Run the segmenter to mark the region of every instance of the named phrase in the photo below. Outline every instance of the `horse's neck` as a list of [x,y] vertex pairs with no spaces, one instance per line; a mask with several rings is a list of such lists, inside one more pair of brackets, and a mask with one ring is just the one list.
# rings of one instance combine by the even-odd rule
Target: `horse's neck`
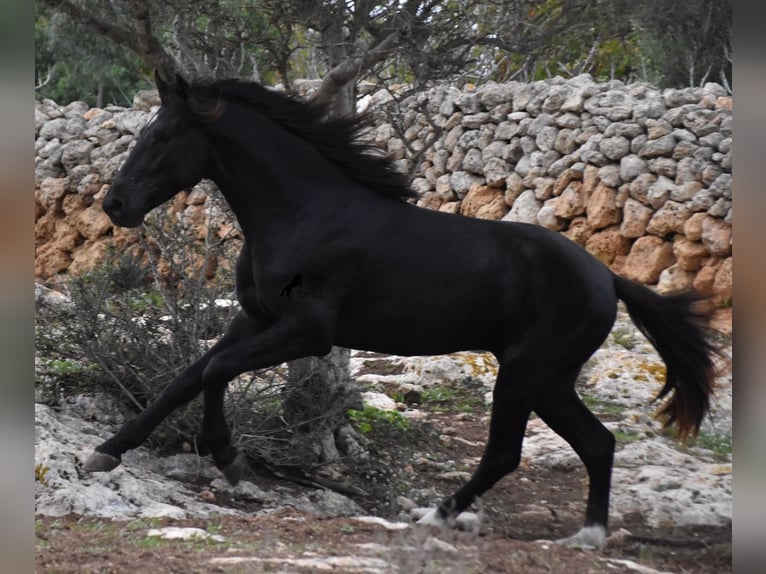
[[305,228],[310,221],[332,218],[334,213],[340,212],[352,197],[348,182],[335,182],[325,179],[312,179],[312,169],[287,161],[279,169],[285,173],[277,176],[261,170],[259,165],[254,162],[240,162],[235,166],[229,166],[216,178],[216,182],[238,220],[245,235],[254,241],[265,235],[271,237],[294,233],[299,228]]

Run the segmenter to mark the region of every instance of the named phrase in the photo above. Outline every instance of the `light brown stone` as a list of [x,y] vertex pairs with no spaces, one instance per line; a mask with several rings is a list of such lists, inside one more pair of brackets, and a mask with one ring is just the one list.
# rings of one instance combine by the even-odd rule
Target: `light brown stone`
[[570,168],[561,173],[556,180],[553,189],[553,196],[559,196],[563,192],[572,181],[582,181],[583,177],[583,172],[576,170]]
[[48,243],[41,246],[36,250],[35,257],[35,276],[41,279],[47,279],[57,274],[66,270],[71,262],[71,258],[68,252],[60,249],[52,243]]
[[447,213],[457,214],[460,212],[460,208],[461,202],[459,201],[452,201],[448,202],[444,202],[438,210]]
[[732,112],[733,105],[732,107],[732,97],[728,96],[719,96],[716,101],[716,107],[720,109],[724,109]]
[[656,283],[662,271],[674,263],[672,243],[667,242],[656,236],[649,235],[637,239],[633,244],[624,266],[623,274],[630,279],[647,284],[652,284]]
[[713,288],[716,274],[722,262],[720,259],[710,258],[705,261],[700,269],[697,273],[693,282],[693,287],[702,297],[711,297],[713,294]]
[[64,196],[61,209],[67,217],[68,220],[73,221],[81,211],[87,208],[90,203],[90,199],[82,195],[74,193],[76,194],[68,194]]
[[691,241],[700,241],[702,237],[702,222],[707,216],[704,212],[702,213],[695,213],[690,216],[684,224],[683,234]]
[[647,225],[646,231],[651,234],[661,237],[665,237],[673,233],[683,233],[684,225],[689,216],[688,208],[682,203],[671,201],[666,201],[662,207],[656,212]]
[[596,165],[588,164],[585,169],[583,173],[582,179],[583,183],[582,187],[584,191],[588,195],[594,191],[599,182],[599,169]]
[[630,240],[621,234],[618,227],[613,227],[608,229],[595,233],[586,241],[585,248],[588,251],[607,266],[612,264],[618,255],[627,255],[630,250]]
[[104,110],[94,107],[86,111],[83,115],[83,119],[87,121],[95,117],[104,113]]
[[657,291],[662,294],[684,292],[692,288],[695,275],[693,271],[688,271],[683,269],[676,263],[663,270],[660,274],[657,286]]
[[732,302],[733,288],[733,259],[729,257],[722,261],[715,275],[713,286],[714,304],[718,307],[723,307],[730,306]]
[[61,200],[67,191],[69,180],[66,178],[56,178],[46,177],[40,184],[39,189],[41,202],[47,210],[54,210],[58,208]]
[[99,264],[104,261],[107,249],[111,242],[103,239],[95,241],[87,241],[75,249],[71,254],[72,260],[68,268],[68,274],[77,275],[90,271]]
[[584,247],[589,239],[594,233],[592,229],[588,226],[586,217],[576,217],[571,221],[567,230],[563,232],[563,235],[578,244]]
[[577,216],[585,213],[588,198],[583,189],[583,183],[578,181],[572,181],[562,193],[559,197],[556,206],[555,216],[567,219],[571,219]]
[[35,222],[46,213],[46,207],[42,202],[42,198],[39,189],[35,191]]
[[620,228],[621,232],[625,237],[632,238],[637,238],[643,236],[646,232],[647,225],[653,214],[652,210],[635,199],[627,198],[623,209],[622,222]]
[[[435,192],[428,192],[423,194],[417,203],[417,206],[420,207],[433,210],[438,210],[441,205],[443,201]],[[204,205],[199,205],[197,206],[190,206],[187,211],[192,208],[201,208],[204,212]]]
[[684,236],[678,235],[675,239],[673,245],[673,252],[679,267],[686,271],[695,271],[699,270],[704,259],[708,257],[708,250],[702,243],[691,241]]
[[499,203],[495,200],[500,200],[505,208],[503,214],[500,218],[508,212],[508,207],[505,203],[502,191],[490,186],[480,185],[473,185],[462,200],[461,211],[462,214],[469,217],[476,217],[479,211],[484,207],[493,204],[492,212],[499,212],[498,207]]
[[602,229],[621,222],[621,213],[616,204],[616,191],[612,188],[600,182],[596,187],[589,199],[586,212],[588,223],[594,230]]
[[732,232],[731,226],[722,220],[708,216],[702,220],[702,227],[701,240],[712,256],[719,257],[726,257],[731,254],[732,246],[731,244]]
[[510,210],[505,201],[502,193],[501,193],[488,204],[483,205],[476,213],[475,217],[479,219],[496,220],[502,219]]
[[86,238],[91,240],[95,240],[103,236],[108,230],[112,228],[112,223],[109,217],[102,209],[101,202],[97,202],[92,205],[78,214],[75,219],[75,224],[79,232]]

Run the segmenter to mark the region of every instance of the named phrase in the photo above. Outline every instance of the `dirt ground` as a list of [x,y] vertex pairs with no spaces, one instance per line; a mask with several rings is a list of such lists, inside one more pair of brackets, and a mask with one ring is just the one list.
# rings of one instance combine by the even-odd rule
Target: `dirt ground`
[[[265,572],[298,573],[318,572],[485,573],[603,573],[638,572],[624,560],[663,572],[713,574],[731,572],[731,529],[722,527],[655,529],[647,526],[641,516],[624,516],[621,522],[609,524],[613,538],[604,551],[581,551],[539,541],[569,536],[578,529],[583,516],[586,478],[583,470],[570,471],[536,468],[533,461],[524,459],[520,468],[502,481],[482,499],[479,510],[483,516],[479,533],[415,526],[395,531],[349,518],[324,519],[285,509],[269,514],[256,514],[261,508],[256,504],[244,508],[254,514],[248,516],[182,520],[148,519],[120,522],[72,515],[58,518],[38,517],[36,524],[36,571],[50,573],[196,572],[254,573]],[[377,439],[378,450],[373,458],[353,471],[352,482],[366,489],[369,495],[355,499],[369,513],[396,521],[399,508],[394,495],[408,489],[430,489],[441,494],[453,491],[463,479],[460,474],[444,472],[444,467],[471,469],[480,455],[486,432],[486,411],[479,401],[459,399],[461,413],[440,405],[415,432],[417,453],[430,453],[425,458],[397,442],[395,431],[383,429]],[[165,526],[193,526],[224,538],[220,540],[166,540],[146,535],[149,529]],[[252,475],[251,479],[266,489],[272,479]]]

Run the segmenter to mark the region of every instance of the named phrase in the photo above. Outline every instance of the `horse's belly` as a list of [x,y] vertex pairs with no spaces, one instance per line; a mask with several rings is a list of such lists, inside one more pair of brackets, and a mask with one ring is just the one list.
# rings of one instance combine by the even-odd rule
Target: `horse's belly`
[[464,350],[495,350],[498,346],[492,343],[502,338],[496,320],[482,320],[480,315],[471,315],[464,313],[423,313],[412,314],[402,312],[386,311],[379,313],[361,313],[340,318],[336,330],[336,345],[360,350],[401,355],[421,355],[444,354]]

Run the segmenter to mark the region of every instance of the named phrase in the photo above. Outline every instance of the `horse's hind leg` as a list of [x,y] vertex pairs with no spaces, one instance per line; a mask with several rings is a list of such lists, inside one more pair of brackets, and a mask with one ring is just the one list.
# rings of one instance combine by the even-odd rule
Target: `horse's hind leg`
[[535,411],[547,425],[569,443],[583,462],[589,475],[589,487],[584,527],[574,536],[558,541],[564,544],[574,546],[602,548],[606,545],[606,530],[608,515],[611,477],[615,444],[615,438],[588,409],[579,398],[574,389],[576,374],[568,379],[565,385],[553,388],[548,387],[534,407]]
[[434,510],[422,518],[418,523],[425,524],[445,524],[470,506],[476,499],[487,491],[498,481],[516,468],[520,462],[522,445],[527,422],[533,405],[533,394],[534,372],[517,363],[506,366],[501,365],[493,393],[493,401],[488,440],[480,463],[470,480],[452,496],[448,497]]

